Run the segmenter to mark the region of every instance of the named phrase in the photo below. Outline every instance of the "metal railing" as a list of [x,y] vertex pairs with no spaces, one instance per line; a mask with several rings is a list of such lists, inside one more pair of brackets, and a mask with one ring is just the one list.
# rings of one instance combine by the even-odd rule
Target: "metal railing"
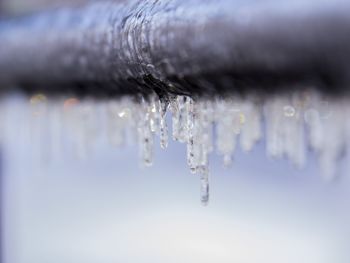
[[286,86],[293,89],[314,86],[325,91],[344,93],[348,91],[350,51],[350,7],[346,1],[313,1],[305,3],[298,1],[290,1],[286,4],[279,1],[269,1],[262,5],[261,1],[213,0],[132,1],[125,2],[113,1],[98,1],[77,7],[65,8],[0,22],[0,84],[6,92],[9,87],[19,87],[27,91],[42,90],[52,94],[70,92],[84,95],[111,96],[126,93],[146,93],[153,89],[161,95],[168,92],[180,94],[222,94],[228,92],[244,92],[248,90],[260,91],[267,93],[274,91],[284,91]]

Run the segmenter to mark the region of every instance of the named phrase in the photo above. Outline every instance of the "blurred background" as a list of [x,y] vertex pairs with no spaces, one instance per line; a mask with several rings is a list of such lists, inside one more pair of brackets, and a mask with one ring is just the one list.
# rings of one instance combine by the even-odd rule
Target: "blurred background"
[[[155,141],[155,158],[153,167],[142,168],[138,159],[138,146],[131,144],[117,149],[99,140],[91,145],[92,149],[86,160],[64,156],[53,159],[34,160],[31,156],[41,147],[34,142],[26,143],[21,138],[24,131],[11,130],[3,147],[2,166],[3,184],[2,193],[4,197],[2,215],[3,263],[70,262],[141,262],[237,262],[252,263],[259,262],[274,263],[283,262],[328,263],[348,263],[350,181],[348,176],[350,162],[348,158],[339,163],[339,178],[334,183],[325,183],[321,178],[316,156],[310,153],[304,170],[298,170],[285,160],[271,160],[266,157],[264,141],[260,142],[250,154],[244,153],[237,149],[232,167],[224,168],[220,157],[210,156],[210,203],[205,208],[199,202],[199,177],[191,174],[186,164],[186,146],[170,141],[168,149],[164,150],[159,147],[159,140]],[[14,114],[10,114],[9,119],[19,118]]]
[[[148,169],[139,166],[137,145],[125,145],[121,150],[97,141],[87,160],[69,159],[50,161],[40,167],[30,157],[34,145],[22,142],[15,133],[6,138],[6,144],[2,148],[1,164],[1,203],[1,263],[128,263],[195,262],[250,263],[348,263],[350,258],[349,251],[350,160],[348,156],[340,162],[337,180],[330,184],[322,181],[315,154],[309,153],[306,168],[298,170],[285,160],[274,161],[266,157],[264,141],[259,143],[249,155],[237,149],[232,167],[224,168],[220,157],[210,156],[210,205],[204,208],[199,201],[199,178],[189,172],[186,162],[186,146],[170,140],[168,149],[164,151],[156,144],[154,165]],[[0,0],[0,9],[3,15],[17,15],[84,0]]]

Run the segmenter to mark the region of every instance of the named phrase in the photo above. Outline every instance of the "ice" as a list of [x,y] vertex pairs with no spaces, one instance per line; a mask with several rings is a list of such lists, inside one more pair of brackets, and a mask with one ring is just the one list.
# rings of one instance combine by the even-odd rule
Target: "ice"
[[212,135],[213,127],[213,107],[211,102],[207,101],[199,102],[197,109],[198,119],[196,125],[196,138],[198,150],[198,157],[197,166],[208,168],[209,159],[209,155],[213,150],[213,144],[212,140],[213,134]]
[[63,152],[62,141],[62,121],[63,115],[62,104],[60,100],[55,100],[50,102],[49,107],[48,126],[49,131],[48,132],[49,140],[48,144],[50,149],[49,150],[49,157],[53,159],[54,160],[61,159],[61,153]]
[[209,170],[207,166],[201,166],[200,168],[199,166],[200,178],[200,194],[201,202],[203,206],[207,206],[209,202]]
[[88,158],[89,154],[91,154],[97,135],[99,131],[97,124],[97,118],[96,114],[97,108],[97,103],[92,100],[83,100],[78,103],[73,107],[69,110],[65,111],[66,124],[65,126],[70,130],[71,134],[71,138],[75,147],[77,158],[84,160]]
[[172,100],[171,105],[173,126],[172,134],[174,141],[178,141],[183,143],[187,141],[186,133],[187,121],[187,114],[186,99],[188,99],[184,96],[177,96],[176,98]]
[[139,138],[140,156],[141,154],[142,163],[146,166],[151,166],[153,163],[153,133],[151,128],[151,124],[150,119],[151,121],[152,104],[150,105],[144,100],[143,99],[142,103],[139,108],[139,123],[138,128]]
[[195,123],[195,114],[194,103],[192,98],[187,98],[185,108],[186,106],[186,117],[187,123],[186,121],[185,135],[184,135],[187,140],[187,163],[189,167],[191,172],[194,173],[196,172],[196,158],[198,158],[195,146],[197,146],[195,143],[195,125],[197,124],[197,120]]
[[124,124],[125,118],[127,118],[127,110],[119,103],[115,101],[109,101],[106,106],[106,114],[108,119],[107,124],[107,131],[108,139],[111,144],[115,146],[120,146],[124,144],[125,138],[124,129],[125,131]]
[[262,136],[261,131],[261,106],[256,102],[252,102],[246,101],[242,106],[242,111],[240,114],[240,121],[242,124],[240,139],[240,143],[242,150],[247,152],[251,151],[256,142],[258,142]]
[[32,155],[34,162],[42,163],[44,164],[49,160],[45,159],[48,157],[46,153],[49,149],[49,145],[45,141],[45,137],[47,134],[45,131],[47,118],[49,113],[48,110],[48,101],[47,97],[43,94],[39,94],[32,96],[29,100],[29,105],[27,105],[29,110],[29,136],[28,140],[31,145]]
[[161,111],[160,113],[161,107],[160,102],[156,96],[151,96],[150,100],[150,104],[148,108],[149,115],[150,121],[151,132],[156,133],[159,131],[160,127],[159,128],[160,122],[160,117]]
[[285,97],[279,97],[273,98],[266,102],[265,107],[265,116],[267,129],[266,142],[268,155],[275,158],[282,157],[286,157],[298,167],[303,167],[305,160],[304,124],[303,119],[304,110],[301,103],[302,98],[296,96],[291,98]]
[[232,100],[225,100],[221,101],[218,101],[216,107],[215,119],[216,125],[216,143],[218,154],[223,155],[224,165],[229,166],[232,162],[232,157],[236,147],[237,141],[237,137],[240,132],[240,109],[238,103]]
[[[5,99],[0,103],[0,116],[3,121],[5,109],[27,120],[18,123],[14,117],[1,122],[1,136],[5,136],[7,131],[30,131],[24,134],[24,140],[31,143],[33,157],[46,161],[52,157],[64,160],[65,151],[75,149],[78,157],[84,159],[93,151],[95,142],[104,136],[112,146],[122,146],[131,141],[137,141],[139,145],[141,163],[145,166],[153,165],[154,145],[154,137],[159,136],[161,148],[165,149],[168,145],[168,136],[167,115],[171,114],[172,126],[171,136],[173,140],[187,145],[187,163],[191,173],[198,174],[201,184],[201,202],[206,205],[209,199],[209,167],[210,156],[214,151],[222,157],[225,167],[232,164],[237,147],[246,152],[252,151],[257,141],[265,140],[266,154],[271,158],[287,158],[297,169],[305,166],[308,148],[317,155],[321,172],[326,181],[332,180],[336,174],[339,161],[350,144],[350,107],[348,98],[328,98],[314,91],[304,91],[280,95],[272,95],[262,99],[255,95],[242,97],[236,96],[221,98],[193,98],[181,95],[172,95],[161,99],[155,94],[145,97],[125,97],[105,100],[79,99],[74,97],[60,98],[49,98],[43,93],[19,100]],[[63,146],[63,137],[68,143],[68,148]]]
[[165,100],[161,100],[159,101],[160,107],[159,105],[160,111],[159,109],[160,113],[160,145],[163,149],[167,148],[168,144],[168,129],[166,119],[166,115],[168,106],[168,102]]

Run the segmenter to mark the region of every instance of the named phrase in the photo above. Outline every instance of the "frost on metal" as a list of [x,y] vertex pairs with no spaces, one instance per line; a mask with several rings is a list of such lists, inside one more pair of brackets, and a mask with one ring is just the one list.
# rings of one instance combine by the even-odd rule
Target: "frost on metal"
[[[313,90],[263,98],[254,95],[244,98],[237,96],[207,99],[182,96],[173,96],[168,100],[160,99],[156,94],[146,97],[134,97],[126,96],[119,99],[94,100],[71,97],[58,99],[52,99],[42,94],[36,94],[30,98],[4,99],[1,104],[2,142],[6,150],[8,141],[15,136],[26,145],[31,145],[33,162],[54,160],[59,156],[64,159],[67,153],[83,159],[87,157],[97,142],[106,141],[115,146],[121,146],[134,141],[139,144],[140,163],[147,167],[154,163],[153,157],[155,136],[159,137],[161,149],[167,148],[169,138],[185,144],[187,149],[187,163],[190,172],[200,176],[201,201],[205,206],[209,200],[209,191],[210,155],[215,153],[221,156],[224,165],[229,166],[233,161],[237,146],[246,152],[251,151],[255,144],[263,138],[266,146],[266,154],[271,158],[286,158],[298,168],[302,168],[306,164],[308,148],[317,153],[320,168],[325,180],[331,180],[335,175],[338,162],[350,142],[349,99],[328,99]],[[167,126],[170,119],[172,125]]]

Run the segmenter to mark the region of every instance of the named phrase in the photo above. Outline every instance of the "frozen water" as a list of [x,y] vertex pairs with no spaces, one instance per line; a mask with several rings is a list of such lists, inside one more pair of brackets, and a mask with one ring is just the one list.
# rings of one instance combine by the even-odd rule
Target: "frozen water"
[[[146,98],[125,97],[113,100],[99,100],[71,98],[49,99],[43,93],[32,96],[29,100],[25,98],[17,99],[11,98],[3,99],[0,105],[1,112],[0,117],[2,121],[0,134],[4,144],[6,144],[6,131],[29,131],[26,138],[32,145],[32,158],[40,160],[63,158],[68,147],[63,147],[62,138],[69,138],[69,150],[73,149],[78,158],[86,158],[92,151],[96,141],[103,137],[112,145],[121,146],[132,139],[139,142],[141,164],[147,166],[153,165],[154,137],[159,136],[161,148],[165,149],[168,144],[168,133],[167,114],[171,113],[172,125],[171,137],[176,141],[187,144],[187,163],[191,172],[200,175],[201,202],[206,205],[209,199],[209,156],[214,151],[222,157],[224,166],[230,166],[234,160],[235,151],[238,146],[245,152],[249,152],[260,139],[265,138],[267,156],[274,158],[286,158],[299,168],[304,166],[307,156],[306,152],[309,148],[317,154],[322,174],[326,180],[332,180],[336,173],[338,161],[350,142],[350,106],[347,98],[339,99],[329,99],[311,90],[287,95],[274,95],[264,99],[253,95],[244,98],[234,97],[206,99],[181,96],[160,99],[155,94]],[[19,123],[15,118],[5,116],[14,111],[25,120]]]
[[168,129],[166,121],[166,115],[168,106],[168,102],[164,100],[160,100],[159,102],[160,104],[159,109],[160,107],[160,115],[160,145],[163,149],[167,148],[168,144]]

